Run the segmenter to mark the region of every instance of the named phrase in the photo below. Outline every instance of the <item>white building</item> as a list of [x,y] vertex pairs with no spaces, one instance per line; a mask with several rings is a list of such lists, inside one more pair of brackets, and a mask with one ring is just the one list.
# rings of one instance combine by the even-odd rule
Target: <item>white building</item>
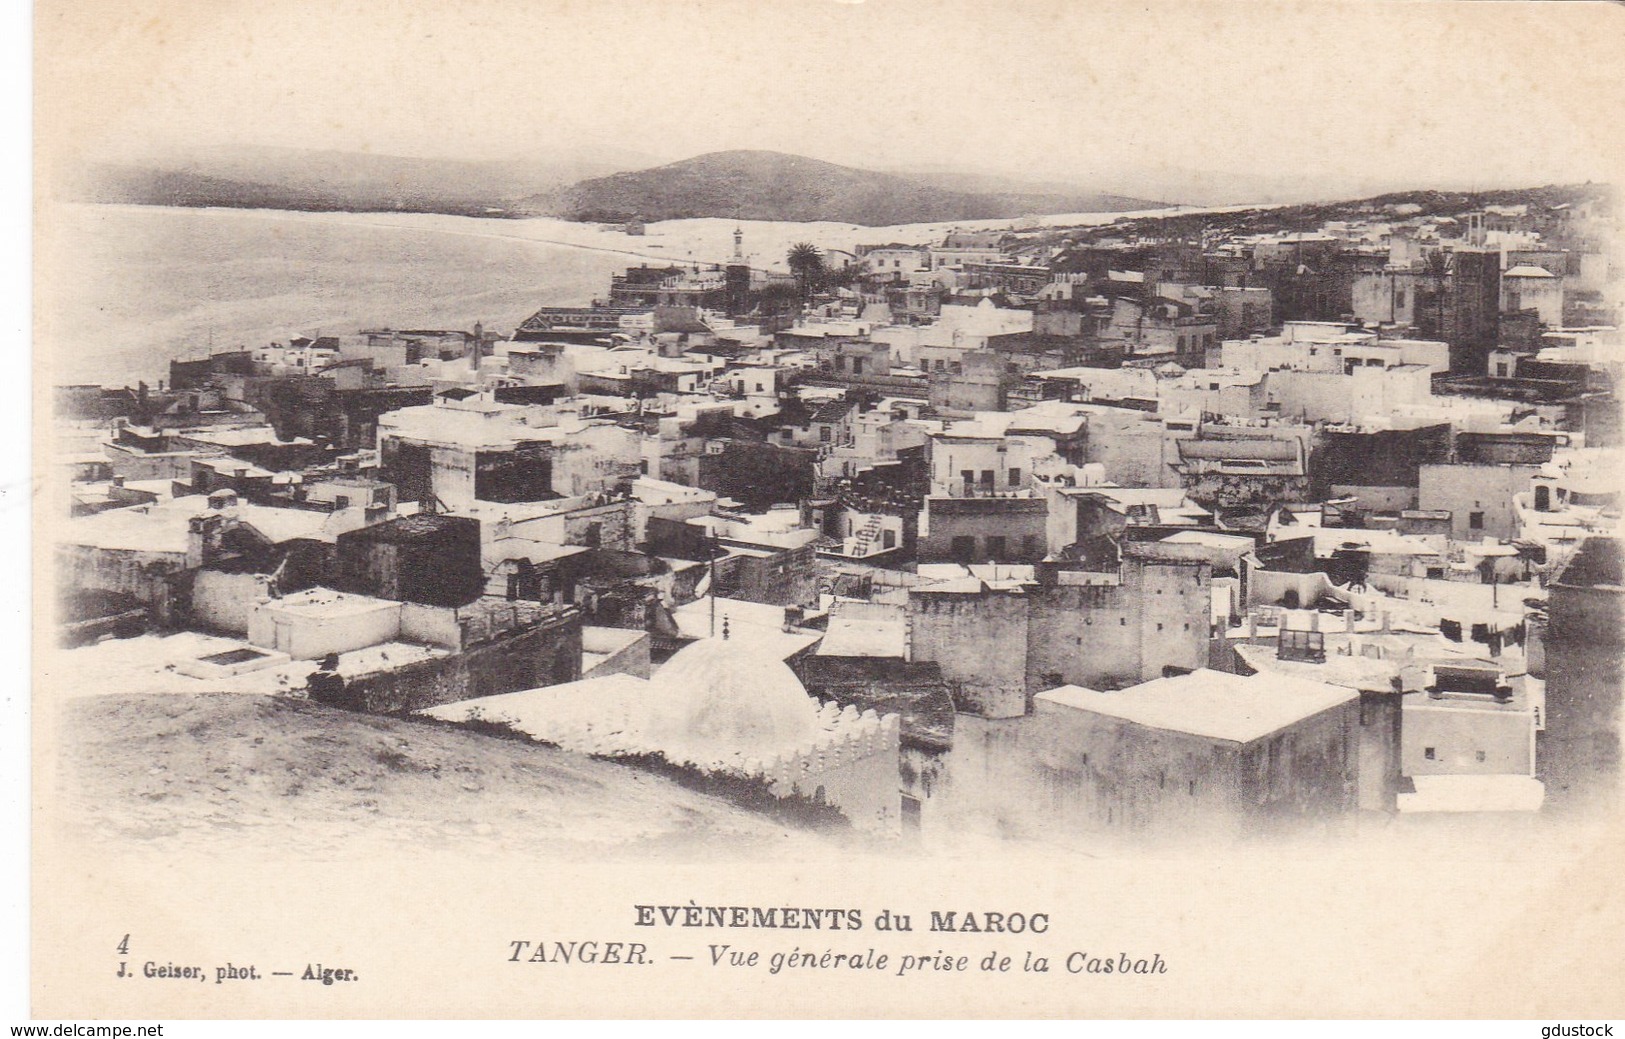
[[1508,313],[1523,310],[1536,310],[1543,325],[1557,327],[1563,323],[1563,280],[1541,267],[1521,264],[1504,271],[1501,277],[1501,310]]

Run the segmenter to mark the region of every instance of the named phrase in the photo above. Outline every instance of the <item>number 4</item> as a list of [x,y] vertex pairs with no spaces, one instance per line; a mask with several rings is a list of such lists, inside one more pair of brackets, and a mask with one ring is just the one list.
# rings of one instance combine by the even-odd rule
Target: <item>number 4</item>
[[127,954],[129,949],[130,935],[126,934],[118,944],[115,950],[121,954]]

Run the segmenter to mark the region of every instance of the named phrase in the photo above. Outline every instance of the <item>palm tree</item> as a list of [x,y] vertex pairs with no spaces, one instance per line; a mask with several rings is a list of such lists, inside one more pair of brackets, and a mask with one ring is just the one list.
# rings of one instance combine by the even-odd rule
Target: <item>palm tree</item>
[[824,273],[824,262],[820,251],[813,243],[801,242],[792,246],[787,256],[787,265],[796,279],[802,295],[806,295],[816,287],[821,280]]

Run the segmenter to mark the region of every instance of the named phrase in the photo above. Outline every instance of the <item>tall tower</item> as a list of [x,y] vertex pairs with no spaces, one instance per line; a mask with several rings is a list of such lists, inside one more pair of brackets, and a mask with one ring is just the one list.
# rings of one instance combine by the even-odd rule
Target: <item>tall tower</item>
[[1455,375],[1482,375],[1487,373],[1489,352],[1497,346],[1500,299],[1500,253],[1494,248],[1459,247],[1452,252],[1449,280],[1450,324],[1447,336],[1450,352],[1450,372]]
[[1615,537],[1589,536],[1550,587],[1544,638],[1545,726],[1536,736],[1537,777],[1546,784],[1547,809],[1610,808],[1616,806],[1621,753],[1622,687],[1625,683],[1624,653],[1622,567],[1621,542]]
[[750,272],[742,251],[742,230],[737,224],[733,236],[734,247],[732,258],[725,268],[726,306],[730,317],[745,313],[749,307]]

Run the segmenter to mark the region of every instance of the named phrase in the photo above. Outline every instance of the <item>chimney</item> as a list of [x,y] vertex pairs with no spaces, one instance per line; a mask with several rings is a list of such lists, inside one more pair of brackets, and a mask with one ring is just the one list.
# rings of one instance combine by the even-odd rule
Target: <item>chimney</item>
[[1355,631],[1355,622],[1354,611],[1352,607],[1345,608],[1344,616],[1345,620],[1345,633],[1349,635],[1353,635]]
[[111,483],[114,488],[122,488],[125,483],[125,478],[123,475],[115,474],[112,478]]
[[1320,615],[1318,610],[1311,610],[1309,614],[1309,632],[1320,632]]
[[205,515],[190,517],[188,524],[188,536],[186,556],[186,568],[193,569],[202,566],[207,560],[207,544],[211,528],[218,523],[218,519]]
[[1381,616],[1382,632],[1386,634],[1392,631],[1391,615],[1389,611],[1383,610]]

